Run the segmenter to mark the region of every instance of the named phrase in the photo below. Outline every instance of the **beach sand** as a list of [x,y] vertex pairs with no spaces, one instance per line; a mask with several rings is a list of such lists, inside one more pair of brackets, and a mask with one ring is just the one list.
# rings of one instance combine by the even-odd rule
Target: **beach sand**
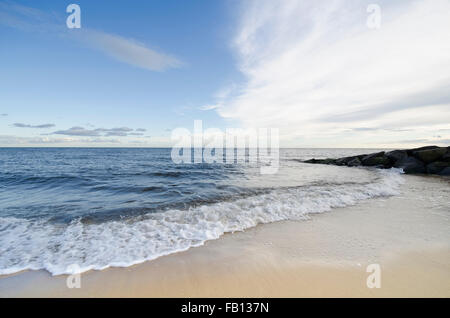
[[[227,234],[214,241],[209,241],[203,246],[163,257],[127,268],[111,268],[101,271],[92,271],[81,274],[81,289],[69,289],[66,285],[67,276],[53,277],[45,271],[28,271],[0,278],[0,296],[5,297],[236,297],[450,297],[450,195],[449,178],[405,176],[406,181],[398,196],[368,200],[351,207],[339,208],[327,213],[313,215],[310,220],[281,222],[261,225],[243,232]],[[366,269],[369,264],[379,264],[381,269],[381,288],[368,288],[366,282],[368,275]]]

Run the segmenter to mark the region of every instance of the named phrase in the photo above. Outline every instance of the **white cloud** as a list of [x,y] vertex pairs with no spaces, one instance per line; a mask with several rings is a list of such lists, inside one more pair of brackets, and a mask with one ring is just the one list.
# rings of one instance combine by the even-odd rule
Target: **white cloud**
[[[279,127],[284,145],[341,146],[364,146],[365,141],[383,143],[385,139],[415,139],[422,138],[423,125],[429,130],[440,128],[450,128],[450,92],[450,2],[446,0],[389,2],[378,1],[381,7],[381,29],[370,29],[366,26],[368,1],[335,1],[255,0],[245,2],[233,46],[238,56],[239,68],[245,77],[245,82],[226,97],[219,99],[218,113],[224,117],[239,120],[244,127]],[[359,127],[390,128],[389,134],[382,131],[348,132]],[[406,126],[415,132],[392,131]]]
[[199,109],[202,110],[206,111],[211,110],[213,110],[218,108],[222,105],[218,104],[211,104],[209,105],[205,105],[200,107]]

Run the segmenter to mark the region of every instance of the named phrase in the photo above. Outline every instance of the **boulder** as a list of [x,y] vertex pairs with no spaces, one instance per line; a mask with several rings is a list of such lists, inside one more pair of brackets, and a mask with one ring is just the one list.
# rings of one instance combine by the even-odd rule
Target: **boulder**
[[432,163],[432,162],[436,161],[446,154],[447,150],[447,148],[439,147],[438,148],[430,149],[425,150],[413,151],[412,155],[426,164]]
[[335,164],[335,159],[334,159],[326,158],[328,159],[323,159],[322,162],[324,164],[329,164],[327,165],[334,164]]
[[440,161],[449,162],[450,162],[450,151],[448,150],[447,149],[447,153],[443,155],[441,159],[440,160]]
[[402,168],[405,173],[425,173],[426,171],[425,165],[420,161],[413,157],[409,157],[409,156],[404,158],[397,161],[394,165],[394,167],[398,168]]
[[393,151],[388,152],[384,155],[390,159],[392,163],[394,163],[401,159],[405,158],[407,155],[407,154],[406,150],[395,150]]
[[368,166],[376,166],[386,168],[390,168],[392,167],[392,163],[391,162],[387,157],[383,156],[384,157],[376,157],[366,160],[363,161],[363,165]]
[[307,163],[318,164],[334,164],[335,159],[328,159],[330,158],[324,159],[318,159],[312,158],[314,159],[311,159],[303,161],[303,162]]
[[447,162],[437,161],[432,163],[431,163],[426,166],[427,173],[432,174],[438,174],[442,171],[447,168],[450,168],[450,162]]
[[356,157],[343,157],[345,158],[340,158],[336,160],[335,159],[335,164],[341,166],[345,165],[349,164],[347,163],[351,161]]
[[410,157],[413,153],[413,152],[425,150],[429,150],[439,148],[438,146],[423,146],[425,147],[415,148],[407,150],[407,153]]
[[383,150],[382,152],[374,153],[366,155],[363,158],[363,160],[373,158],[373,157],[377,157],[384,156],[385,152]]
[[438,173],[438,175],[445,176],[450,176],[450,168],[448,167],[446,168],[445,168]]
[[347,165],[350,167],[361,166],[362,164],[359,158],[357,157],[353,159],[348,162]]
[[361,161],[364,166],[377,166],[390,167],[391,163],[389,159],[385,156],[385,152],[379,152],[381,153],[376,153],[368,155],[364,157],[363,157]]

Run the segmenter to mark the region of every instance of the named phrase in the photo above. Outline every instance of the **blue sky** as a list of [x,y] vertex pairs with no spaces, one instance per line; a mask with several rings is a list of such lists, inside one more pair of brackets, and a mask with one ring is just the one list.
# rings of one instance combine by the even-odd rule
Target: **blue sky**
[[[234,66],[233,55],[226,40],[230,31],[226,23],[229,18],[229,4],[217,1],[198,1],[186,2],[166,1],[135,1],[131,6],[129,1],[76,1],[81,9],[82,29],[66,29],[66,6],[71,2],[63,1],[36,1],[2,2],[4,12],[17,17],[31,24],[31,30],[5,25],[0,26],[1,47],[0,52],[0,86],[1,93],[0,112],[9,116],[2,116],[1,135],[36,136],[77,126],[89,129],[123,127],[146,129],[146,136],[161,136],[170,135],[168,131],[179,126],[191,127],[195,118],[202,118],[207,125],[223,128],[226,122],[214,111],[199,110],[201,106],[209,103],[211,98],[220,87],[238,79],[240,75]],[[122,62],[78,40],[74,34],[86,29],[99,31],[137,41],[147,47],[172,56],[180,62],[179,66],[158,71],[154,71]],[[44,26],[19,11],[28,8],[34,8],[40,11],[34,14],[49,14],[43,18],[52,25]],[[28,125],[55,124],[53,128],[45,129],[13,127],[14,123],[24,123]]]
[[[195,119],[202,119],[205,127],[276,127],[280,129],[282,147],[389,147],[431,144],[448,145],[450,140],[450,73],[449,2],[445,0],[428,1],[380,1],[382,23],[380,29],[372,30],[366,26],[368,1],[305,1],[299,0],[273,1],[210,1],[206,0],[184,1],[169,0],[159,1],[0,1],[0,146],[171,146],[170,131],[178,127],[192,128]],[[71,2],[81,6],[81,29],[68,29],[66,8]]]

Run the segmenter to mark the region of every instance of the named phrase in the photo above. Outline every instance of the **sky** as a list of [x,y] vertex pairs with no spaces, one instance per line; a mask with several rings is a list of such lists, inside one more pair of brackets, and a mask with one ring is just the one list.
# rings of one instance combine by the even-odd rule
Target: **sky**
[[[450,144],[450,0],[421,1],[291,0],[200,0],[192,1],[160,0],[144,1],[30,0],[26,1],[0,1],[0,147],[172,147],[171,132],[180,127],[193,130],[195,120],[202,120],[204,128],[279,128],[281,147],[343,147],[392,148]],[[81,8],[81,28],[69,29],[66,24],[68,5],[73,3]]]

